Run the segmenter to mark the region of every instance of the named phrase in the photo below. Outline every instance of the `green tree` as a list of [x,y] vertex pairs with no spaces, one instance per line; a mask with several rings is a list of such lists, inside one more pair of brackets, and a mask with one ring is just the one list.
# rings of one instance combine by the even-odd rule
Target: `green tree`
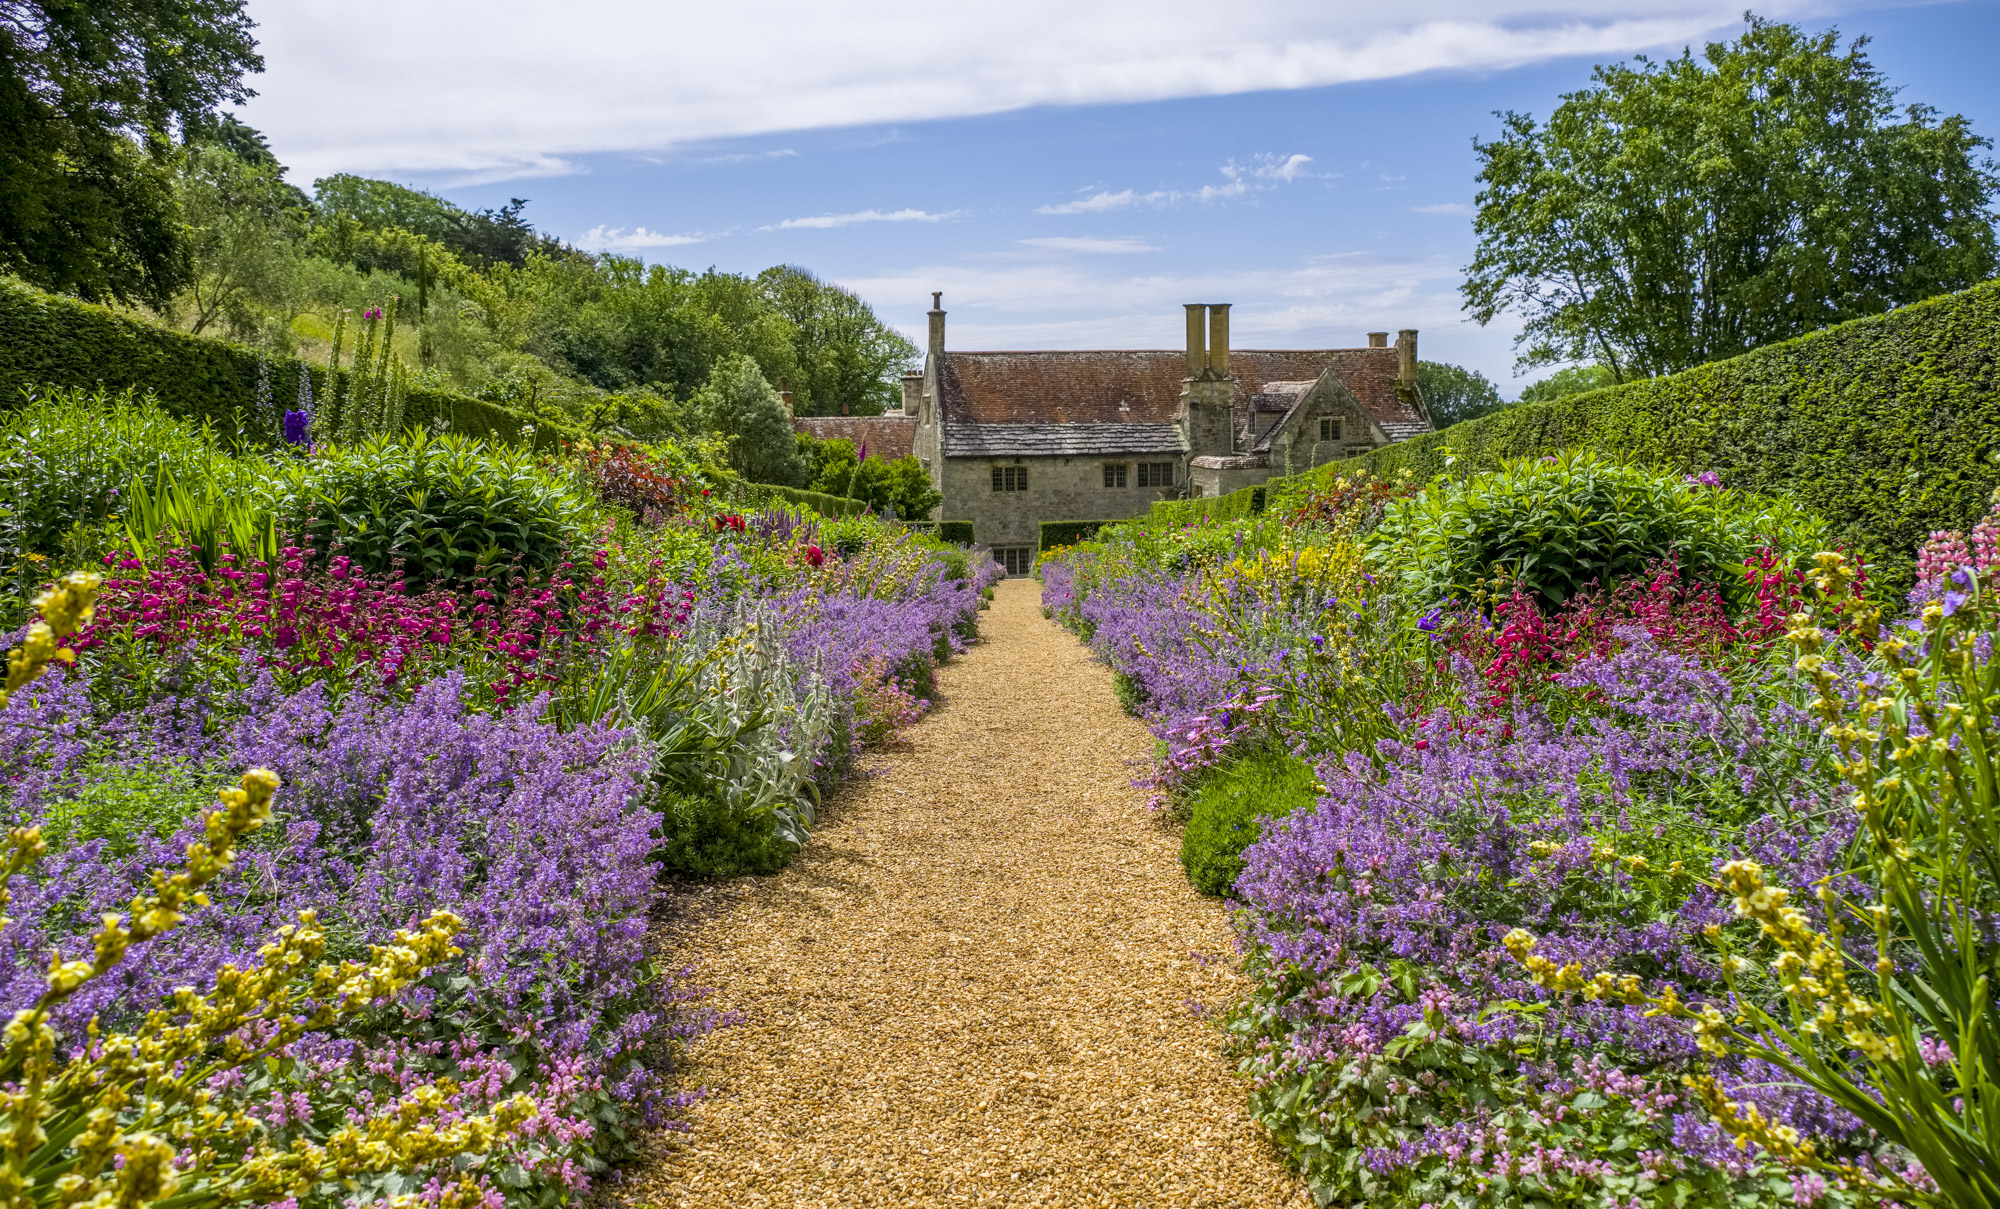
[[1440,429],[1486,414],[1504,405],[1498,388],[1481,373],[1448,363],[1420,361],[1418,365],[1418,386],[1436,427]]
[[855,295],[797,266],[786,265],[770,268],[757,277],[757,286],[766,303],[792,326],[791,344],[798,368],[789,380],[799,414],[880,414],[892,405],[900,407],[900,373],[916,355],[916,346],[879,320],[870,307]]
[[732,469],[749,481],[797,487],[805,484],[807,463],[798,450],[789,419],[779,396],[750,357],[738,353],[718,363],[703,388],[695,395],[694,408],[707,428],[728,441],[727,459]]
[[233,151],[219,146],[198,144],[188,147],[179,177],[179,205],[189,233],[194,272],[185,297],[192,309],[190,330],[199,334],[221,319],[239,336],[259,330],[266,309],[291,314],[290,297],[306,215],[297,205],[300,195],[283,181],[280,167],[246,161]]
[[809,460],[811,490],[866,501],[878,510],[910,520],[924,519],[943,499],[914,455],[891,460],[877,456],[858,462],[855,445],[842,437],[821,441],[808,438],[800,442],[801,453]]
[[1615,379],[1610,369],[1598,363],[1564,368],[1523,388],[1519,400],[1524,403],[1545,402],[1615,384]]
[[0,267],[47,287],[85,296],[165,304],[185,282],[191,267],[168,172],[173,130],[207,124],[220,102],[250,97],[241,80],[262,67],[243,0],[0,0]]
[[1893,90],[1864,55],[1865,38],[1841,51],[1836,30],[1818,36],[1752,16],[1742,37],[1673,59],[1597,67],[1591,87],[1565,96],[1545,126],[1525,114],[1506,112],[1501,137],[1474,145],[1482,164],[1475,229],[1479,242],[1463,288],[1467,308],[1483,324],[1510,310],[1523,319],[1521,364],[1601,361],[1616,380],[1671,372],[1984,280],[1997,268],[1992,200],[2000,181],[1965,119],[1915,104],[1896,111]]

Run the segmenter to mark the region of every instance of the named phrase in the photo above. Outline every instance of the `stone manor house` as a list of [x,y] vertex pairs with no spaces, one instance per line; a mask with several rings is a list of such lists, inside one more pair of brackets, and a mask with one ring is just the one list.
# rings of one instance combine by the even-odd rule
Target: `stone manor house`
[[915,454],[945,497],[934,519],[972,522],[974,541],[991,549],[1013,575],[1030,569],[1044,520],[1115,520],[1144,513],[1156,500],[1220,495],[1433,430],[1416,382],[1417,331],[1369,333],[1367,347],[1317,350],[1231,350],[1228,304],[1187,305],[1187,347],[1177,351],[947,352],[941,294],[933,294],[925,369],[904,375],[902,414],[801,419],[797,425],[823,438],[842,437],[868,446],[869,457]]

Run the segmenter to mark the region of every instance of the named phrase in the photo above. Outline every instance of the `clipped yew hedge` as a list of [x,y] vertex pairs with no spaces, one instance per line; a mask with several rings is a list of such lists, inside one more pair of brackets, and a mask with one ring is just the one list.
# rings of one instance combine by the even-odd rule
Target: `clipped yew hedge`
[[1042,521],[1039,526],[1039,551],[1044,553],[1094,538],[1102,527],[1115,522],[1100,520],[1071,520],[1067,521]]
[[1505,459],[1583,446],[1690,474],[1713,470],[1729,486],[1787,498],[1828,520],[1836,539],[1867,553],[1888,590],[1908,585],[1916,547],[1936,528],[1969,528],[1986,511],[2000,479],[2000,281],[1845,324],[1678,374],[1616,386],[1541,404],[1520,405],[1299,476],[1292,484],[1359,469],[1386,481],[1407,473],[1421,483],[1442,473],[1492,468]]
[[1246,487],[1224,495],[1197,499],[1162,501],[1155,503],[1146,516],[1146,524],[1171,526],[1183,524],[1241,519],[1261,514],[1265,507],[1268,491],[1284,479],[1274,478],[1267,483]]
[[[0,274],[0,407],[17,406],[23,389],[43,385],[151,392],[168,412],[193,421],[210,420],[219,428],[244,431],[252,439],[275,444],[277,418],[298,400],[300,374],[310,374],[314,399],[329,398],[329,370],[292,358],[274,358],[240,345],[179,332],[111,309],[45,291]],[[563,426],[526,416],[501,405],[457,393],[412,387],[406,394],[403,412],[405,423],[429,425],[442,417],[453,432],[519,444],[532,424],[534,445],[545,448],[580,435]],[[268,373],[273,412],[265,415],[257,405],[259,373]],[[350,374],[338,371],[342,387]]]
[[760,484],[753,488],[754,491],[814,510],[824,517],[834,518],[860,515],[867,507],[866,501],[779,485]]

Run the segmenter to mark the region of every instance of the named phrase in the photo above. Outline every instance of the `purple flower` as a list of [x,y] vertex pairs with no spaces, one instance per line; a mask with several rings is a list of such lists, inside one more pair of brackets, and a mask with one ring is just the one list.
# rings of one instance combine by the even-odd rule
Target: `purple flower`
[[290,445],[301,446],[307,442],[311,419],[310,413],[302,409],[292,409],[285,412],[282,423],[282,438]]
[[1427,633],[1434,633],[1440,622],[1442,615],[1442,608],[1434,608],[1417,622],[1417,629]]

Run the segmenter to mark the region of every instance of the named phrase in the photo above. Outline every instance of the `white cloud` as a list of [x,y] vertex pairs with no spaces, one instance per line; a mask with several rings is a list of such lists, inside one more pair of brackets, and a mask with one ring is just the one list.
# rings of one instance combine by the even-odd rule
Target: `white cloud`
[[[538,0],[356,0],[333,6],[296,0],[251,0],[268,69],[242,116],[265,131],[301,181],[335,171],[452,173],[488,179],[574,170],[580,156],[610,152],[640,153],[782,131],[919,121],[1046,105],[1102,104],[1310,87],[1444,70],[1490,71],[1566,56],[1617,56],[1712,35],[1740,22],[1741,0],[1408,0],[1390,12],[1355,0],[1108,0],[883,6],[870,0],[757,0],[694,7],[627,0],[570,0],[557,20]],[[1807,6],[1807,0],[1773,0],[1759,9],[1774,18]]]
[[1154,252],[1162,249],[1135,237],[1100,238],[1101,237],[1041,237],[1022,239],[1016,242],[1027,246],[1054,251],[1100,254],[1120,254]]
[[715,237],[708,234],[664,234],[639,226],[629,230],[599,225],[574,241],[578,247],[591,251],[623,251],[672,247],[704,242]]
[[1127,189],[1118,192],[1102,191],[1088,197],[1065,203],[1040,206],[1036,212],[1044,214],[1062,214],[1095,213],[1131,207],[1140,200],[1134,190]]
[[934,213],[912,208],[886,212],[876,209],[846,213],[787,219],[759,230],[818,229],[840,228],[862,223],[883,222],[920,222],[933,223],[965,215],[967,211],[957,210]]
[[1302,154],[1293,154],[1288,156],[1258,155],[1252,169],[1252,174],[1261,179],[1291,182],[1305,175],[1312,175],[1305,171],[1305,166],[1313,162],[1312,157]]
[[1460,216],[1467,216],[1473,213],[1473,207],[1464,203],[1439,203],[1412,207],[1413,212],[1417,213]]

